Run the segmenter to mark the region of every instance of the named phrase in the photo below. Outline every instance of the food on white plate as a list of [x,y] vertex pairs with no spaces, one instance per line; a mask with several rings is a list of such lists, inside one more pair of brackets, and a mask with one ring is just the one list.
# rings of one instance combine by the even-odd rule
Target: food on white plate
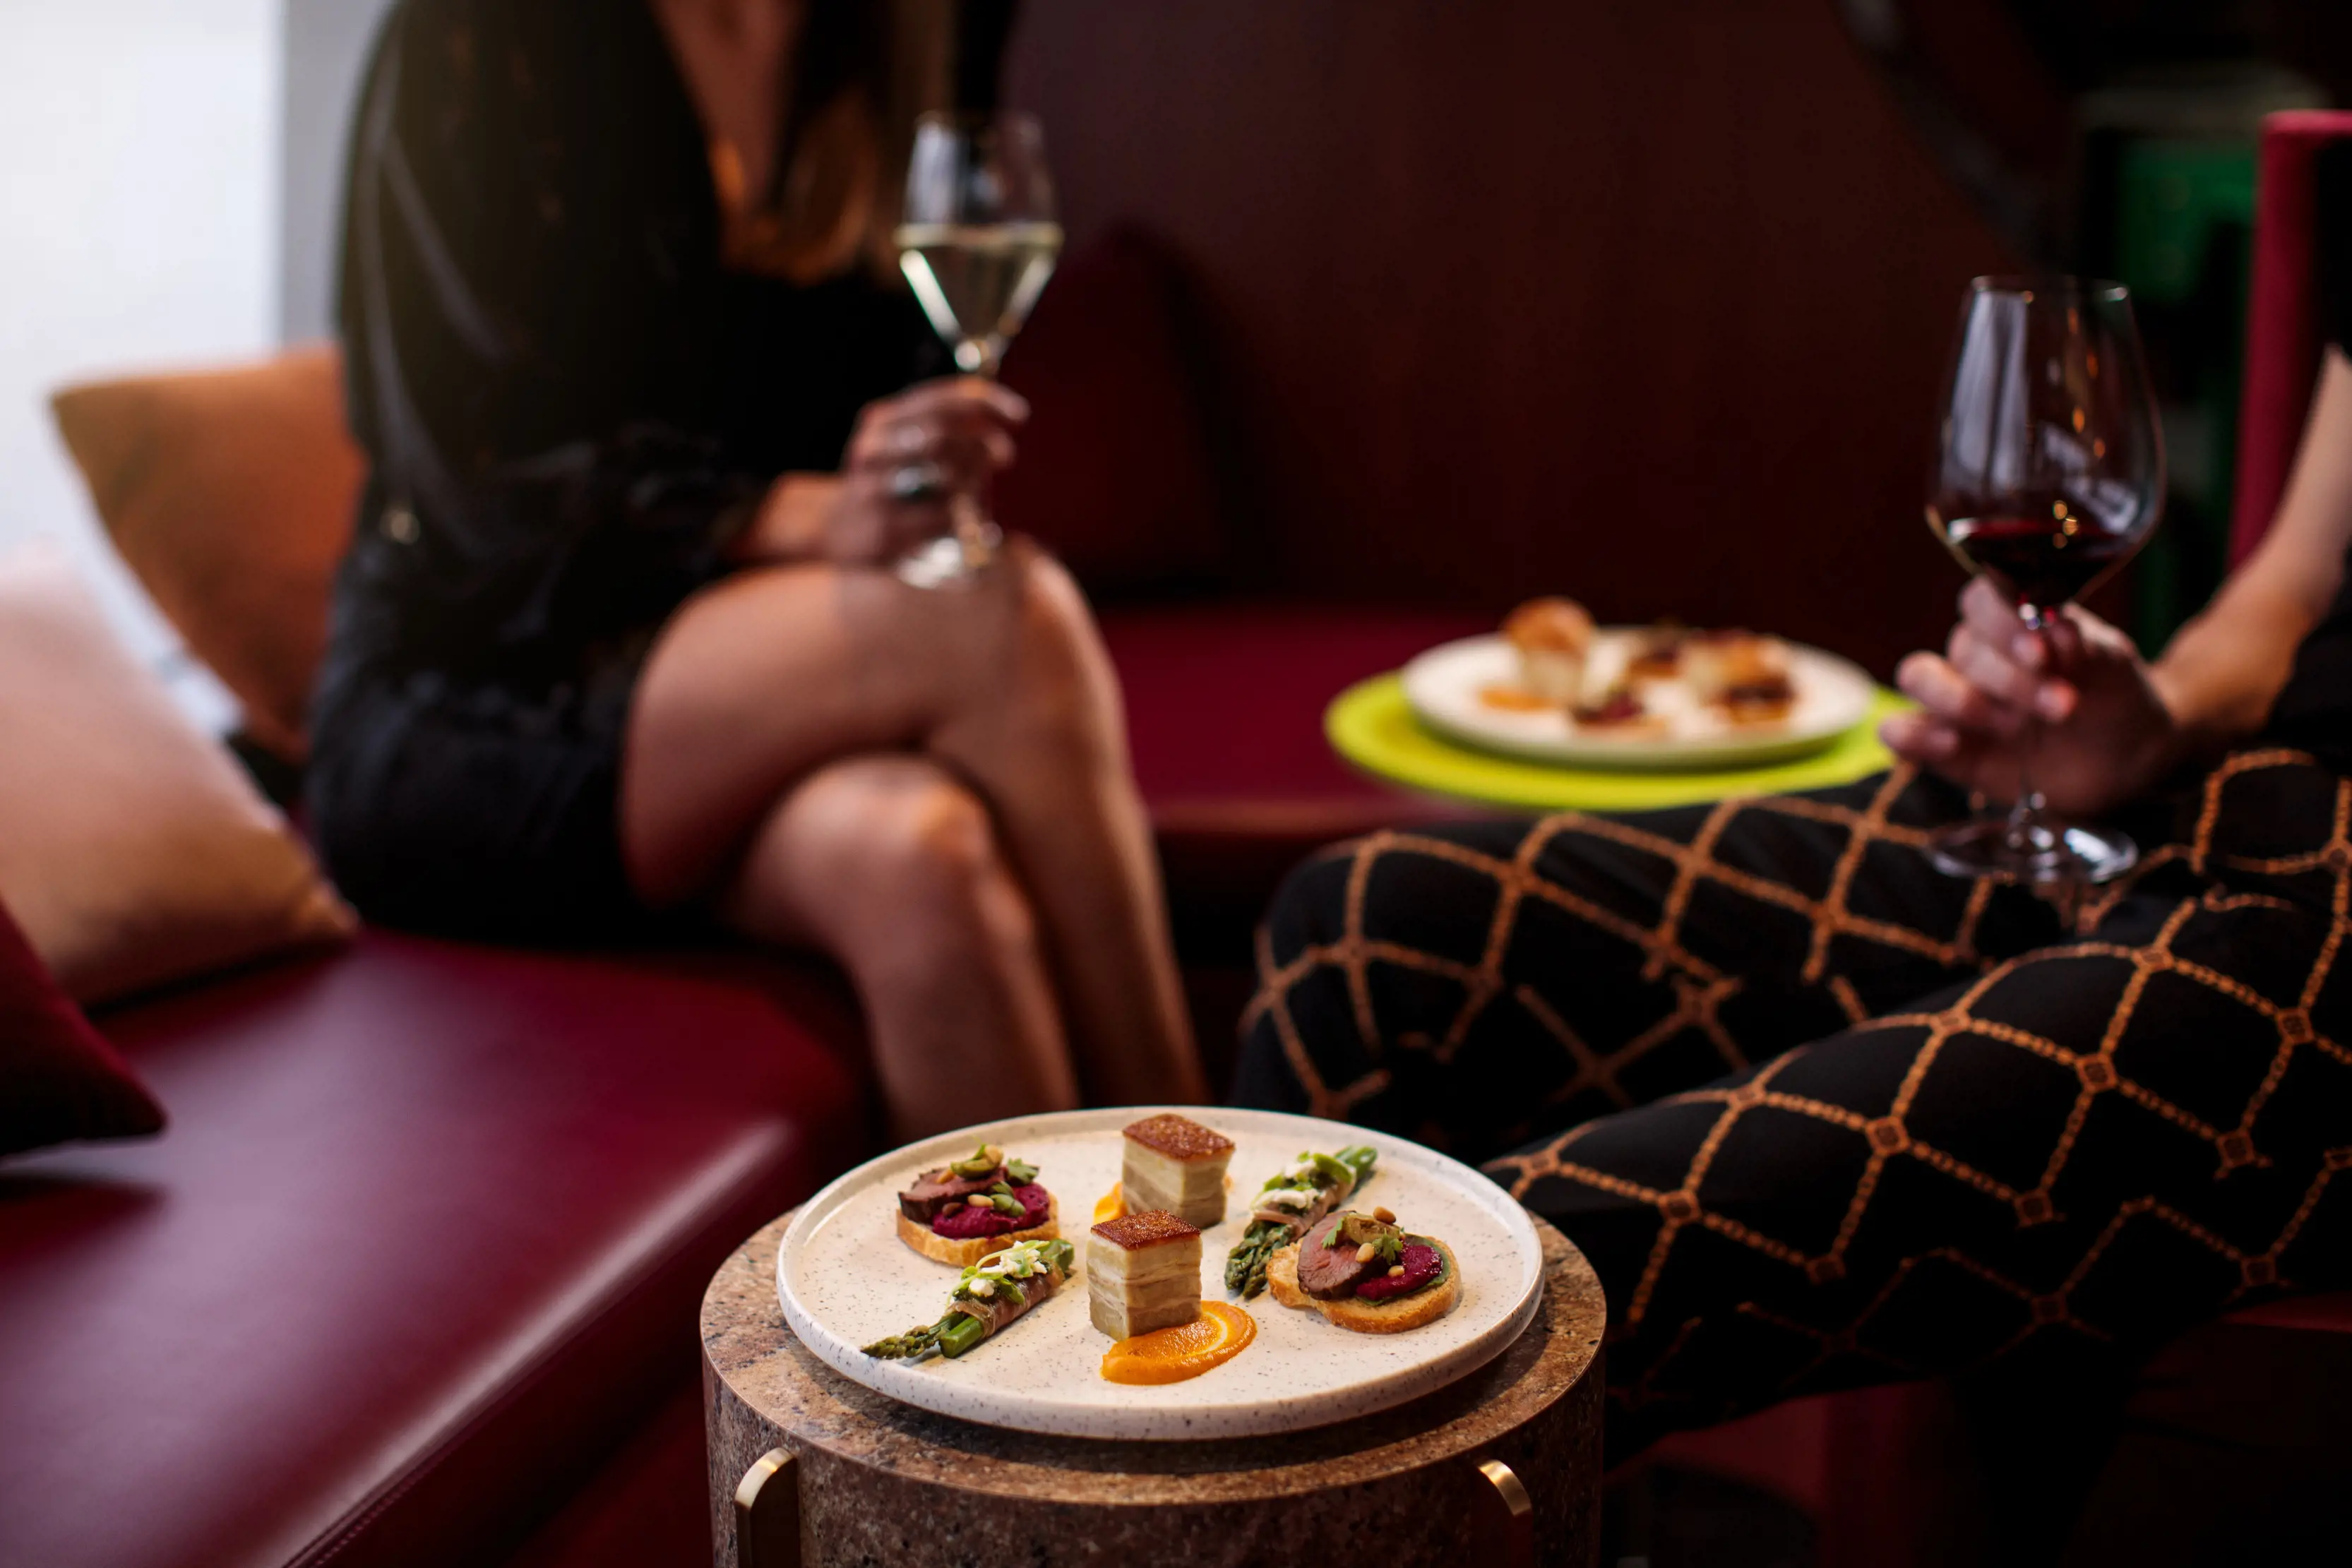
[[1680,674],[1683,649],[1692,632],[1679,622],[1668,621],[1643,630],[1629,654],[1622,675],[1628,681],[1672,680]]
[[1790,652],[1780,640],[1738,630],[1694,633],[1682,644],[1681,675],[1699,701],[1719,707],[1734,723],[1768,723],[1785,718],[1795,701]]
[[1193,1322],[1200,1314],[1201,1230],[1165,1211],[1145,1210],[1096,1225],[1089,1233],[1087,1269],[1091,1322],[1097,1330],[1118,1341]]
[[1275,1299],[1286,1307],[1316,1311],[1339,1327],[1363,1333],[1393,1333],[1415,1329],[1441,1318],[1459,1301],[1462,1291],[1459,1266],[1448,1246],[1434,1238],[1405,1233],[1385,1207],[1368,1214],[1347,1211],[1328,1215],[1296,1243],[1279,1249],[1270,1261],[1266,1276]]
[[1036,1181],[1037,1169],[992,1145],[980,1146],[971,1156],[921,1175],[911,1186],[898,1194],[898,1235],[908,1246],[936,1261],[965,1268],[1013,1243],[1058,1238],[1058,1208],[1053,1196]]
[[1229,1250],[1224,1279],[1226,1288],[1249,1299],[1266,1289],[1268,1261],[1278,1249],[1294,1240],[1339,1204],[1347,1200],[1370,1178],[1377,1164],[1377,1151],[1369,1145],[1351,1145],[1334,1155],[1302,1153],[1293,1166],[1267,1180],[1253,1202],[1252,1222],[1238,1243]]
[[1578,729],[1604,733],[1613,737],[1654,737],[1665,735],[1670,726],[1664,716],[1652,711],[1638,692],[1629,686],[1612,689],[1597,703],[1573,707],[1570,715]]
[[1227,1166],[1235,1145],[1229,1138],[1181,1114],[1163,1113],[1133,1123],[1123,1129],[1123,1164],[1118,1189],[1124,1207],[1130,1210],[1162,1210],[1204,1230],[1223,1221]]
[[1556,706],[1572,706],[1582,698],[1586,667],[1594,639],[1594,621],[1582,606],[1569,599],[1554,597],[1531,601],[1515,609],[1503,623],[1503,635],[1517,653],[1523,693],[1539,702]]
[[947,1314],[936,1323],[863,1346],[864,1354],[881,1359],[921,1360],[934,1354],[951,1359],[960,1357],[1054,1295],[1067,1280],[1076,1256],[1072,1243],[1055,1239],[1020,1241],[965,1268],[951,1292]]

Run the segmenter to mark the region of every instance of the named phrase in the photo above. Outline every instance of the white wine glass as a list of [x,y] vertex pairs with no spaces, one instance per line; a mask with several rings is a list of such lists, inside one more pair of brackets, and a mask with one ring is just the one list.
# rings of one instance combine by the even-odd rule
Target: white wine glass
[[[1062,244],[1041,126],[1032,115],[1006,111],[983,117],[929,114],[919,120],[897,241],[902,270],[926,315],[964,372],[992,379],[1054,272]],[[959,491],[949,498],[952,532],[917,548],[899,561],[898,574],[919,587],[949,587],[971,581],[991,560],[1003,537],[979,496]],[[904,495],[935,493],[937,470],[913,464],[896,486]]]

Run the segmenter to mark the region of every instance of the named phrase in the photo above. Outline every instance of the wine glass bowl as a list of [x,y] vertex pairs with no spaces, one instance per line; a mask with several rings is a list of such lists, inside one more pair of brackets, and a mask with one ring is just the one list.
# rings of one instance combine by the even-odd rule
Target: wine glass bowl
[[[2032,280],[1978,277],[1969,287],[1956,340],[1927,508],[1929,525],[1960,561],[2003,593],[2026,626],[2037,629],[2127,560],[2158,524],[2166,484],[2163,445],[2128,291],[2120,285],[2067,277]],[[2107,880],[2135,864],[2137,852],[2127,837],[2112,830],[2050,818],[2030,779],[2031,752],[2039,732],[2030,714],[2019,743],[2023,760],[2016,800],[2006,820],[1975,822],[1939,837],[1930,857],[1953,875],[1999,876],[2040,883]]]
[[[894,235],[903,273],[936,333],[950,346],[960,370],[992,379],[1054,272],[1063,241],[1038,122],[1029,115],[1007,112],[988,116],[926,115],[919,121],[898,227]],[[949,501],[954,531],[913,550],[899,565],[900,577],[919,586],[942,587],[970,581],[990,559],[1002,536],[978,497],[958,494]]]

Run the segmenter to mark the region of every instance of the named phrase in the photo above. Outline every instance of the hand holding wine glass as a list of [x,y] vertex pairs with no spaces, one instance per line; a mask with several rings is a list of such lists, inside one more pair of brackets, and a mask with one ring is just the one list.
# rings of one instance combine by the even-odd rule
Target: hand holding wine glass
[[[1053,274],[1062,242],[1038,122],[1028,114],[1003,113],[986,118],[926,115],[918,127],[897,241],[902,270],[936,331],[950,344],[960,370],[991,380]],[[950,531],[902,557],[898,574],[916,586],[944,587],[970,581],[987,563],[1002,536],[975,490],[948,488],[935,465],[908,463],[896,481],[907,500],[944,498],[952,522]]]
[[2153,671],[2126,633],[2079,606],[2068,606],[2038,632],[2022,625],[2007,598],[1981,577],[1970,583],[1959,601],[1962,615],[1942,654],[1916,652],[1897,667],[1896,683],[1921,708],[1887,718],[1880,734],[1892,751],[1994,801],[2015,801],[2031,761],[2031,779],[2053,810],[2066,815],[2094,816],[2142,793],[2162,778],[2181,757],[2187,742]]
[[[2006,779],[2012,806],[2005,820],[1970,824],[1939,837],[1929,852],[1951,874],[2004,876],[2034,883],[2105,880],[2130,868],[2137,851],[2120,832],[2050,818],[2037,783],[2042,762],[2078,764],[2084,746],[2132,738],[2103,777],[2135,788],[2166,725],[2160,698],[2119,632],[2068,606],[2133,553],[2157,524],[2163,501],[2162,445],[2127,293],[2119,286],[2063,278],[2030,283],[1978,278],[1963,307],[1927,508],[1930,526],[1979,580],[1945,661],[1906,665],[1932,717],[1891,737],[1979,788]],[[2087,810],[2113,803],[2094,782],[2100,770],[2067,767],[2068,805]],[[2061,749],[2044,758],[2047,720],[2068,724]]]

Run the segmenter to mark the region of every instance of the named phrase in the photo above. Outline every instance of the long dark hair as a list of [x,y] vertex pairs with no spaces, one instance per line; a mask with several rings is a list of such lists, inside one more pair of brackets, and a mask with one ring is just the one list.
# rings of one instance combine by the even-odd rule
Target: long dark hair
[[803,277],[835,273],[862,257],[887,273],[897,270],[890,236],[896,223],[898,187],[918,116],[933,109],[987,110],[994,105],[1000,59],[1014,18],[1018,0],[806,0],[788,89],[788,104],[769,191],[751,193],[744,258]]

